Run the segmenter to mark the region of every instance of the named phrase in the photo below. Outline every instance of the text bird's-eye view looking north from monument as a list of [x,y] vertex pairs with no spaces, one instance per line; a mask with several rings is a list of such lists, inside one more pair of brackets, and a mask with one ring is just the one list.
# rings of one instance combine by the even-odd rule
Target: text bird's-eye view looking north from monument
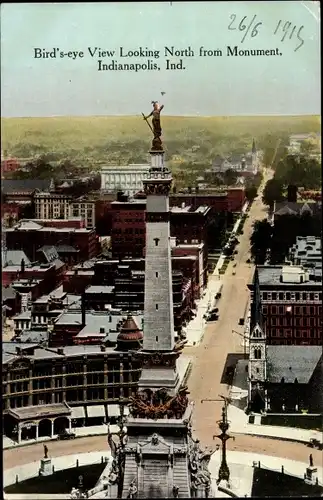
[[[1,157],[3,495],[7,500],[30,499],[125,498],[308,497],[323,496],[322,438],[323,382],[322,349],[322,218],[321,122],[299,80],[289,76],[290,93],[285,102],[282,89],[260,78],[257,94],[250,90],[246,73],[241,79],[234,66],[222,81],[213,61],[194,86],[189,76],[176,80],[178,67],[150,73],[129,68],[120,77],[108,70],[98,76],[71,59],[56,81],[45,75],[40,87],[36,54],[47,54],[44,25],[31,47],[26,75],[18,85],[26,85],[26,95],[9,89],[17,68],[6,64],[5,44],[11,43],[8,29],[11,10],[7,3],[3,25]],[[53,8],[48,26],[62,22],[62,29],[85,26],[81,4],[75,4],[76,20],[64,23],[53,15],[65,4],[47,4],[39,12]],[[171,34],[180,3],[166,1]],[[139,34],[139,16],[125,14],[131,3],[118,6]],[[93,89],[77,80],[88,71],[93,75]],[[163,8],[156,5],[157,19],[166,19]],[[42,61],[44,73],[57,63]],[[81,29],[86,43],[95,43]],[[50,42],[48,54],[56,53]],[[176,53],[172,43],[166,49]]]

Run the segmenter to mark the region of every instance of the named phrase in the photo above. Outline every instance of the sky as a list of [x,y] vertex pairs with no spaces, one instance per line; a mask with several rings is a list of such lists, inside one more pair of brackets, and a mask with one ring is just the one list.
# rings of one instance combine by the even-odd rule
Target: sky
[[[76,3],[17,4],[1,3],[1,110],[4,117],[88,116],[95,115],[131,115],[150,112],[152,100],[159,100],[165,105],[164,114],[197,116],[224,115],[285,115],[320,114],[320,23],[319,2],[291,1],[188,2]],[[108,67],[114,59],[119,64],[155,64],[161,69],[143,71],[99,70],[99,60]],[[182,57],[184,69],[166,70],[166,60],[179,65],[181,56],[164,56],[165,47],[181,50],[191,48],[195,57]],[[241,50],[272,49],[283,55],[267,56],[227,56],[227,46]],[[34,58],[36,48],[53,53],[54,47],[65,54],[71,51],[83,52],[83,56],[73,59],[66,57]],[[120,57],[120,46],[125,54],[140,48],[160,51],[160,57]],[[96,47],[116,53],[111,57],[90,57],[89,48],[93,51]],[[217,55],[221,49],[223,55],[198,56],[201,48]],[[297,38],[298,31],[305,43],[295,51],[300,42]],[[282,42],[284,26],[290,29]],[[254,22],[247,34],[247,28],[255,16]],[[263,23],[253,30],[253,25]]]

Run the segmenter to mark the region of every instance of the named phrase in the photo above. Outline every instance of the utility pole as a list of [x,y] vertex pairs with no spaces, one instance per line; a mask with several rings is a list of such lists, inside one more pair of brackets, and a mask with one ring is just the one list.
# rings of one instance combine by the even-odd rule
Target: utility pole
[[233,329],[232,328],[232,332],[235,333],[240,336],[243,337],[244,341],[243,343],[244,353],[244,359],[247,359],[246,346],[246,339],[250,340],[249,339],[249,335],[246,335],[237,331]]

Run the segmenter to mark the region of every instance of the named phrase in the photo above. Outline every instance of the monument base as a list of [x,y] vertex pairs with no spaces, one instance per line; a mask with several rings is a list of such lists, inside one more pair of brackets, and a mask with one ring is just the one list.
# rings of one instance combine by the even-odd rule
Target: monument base
[[39,470],[39,474],[42,476],[52,475],[52,470],[51,459],[49,458],[43,459],[41,459],[41,466]]
[[311,466],[306,468],[305,482],[312,485],[316,483],[317,481],[317,468]]

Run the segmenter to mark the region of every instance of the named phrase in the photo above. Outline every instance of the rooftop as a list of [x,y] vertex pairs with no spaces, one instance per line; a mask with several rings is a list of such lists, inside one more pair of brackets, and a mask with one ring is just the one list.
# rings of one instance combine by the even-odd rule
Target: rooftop
[[29,259],[23,250],[7,250],[6,253],[6,262],[8,265],[19,266],[21,265],[21,261],[24,260],[26,266],[30,265],[30,261]]
[[308,383],[318,363],[322,358],[322,351],[315,346],[297,346],[269,345],[267,348],[267,377],[270,382],[281,383],[283,378],[285,383],[295,383],[296,378],[298,383],[304,384]]
[[35,418],[39,417],[43,417],[56,416],[60,414],[63,415],[69,415],[71,412],[71,410],[67,403],[57,403],[55,404],[30,406],[12,409],[9,410],[9,414],[10,414],[19,420],[23,420]]
[[[256,268],[258,269],[259,282],[260,286],[264,286],[268,285],[273,286],[278,285],[279,288],[284,286],[288,287],[293,286],[301,284],[300,283],[292,282],[282,282],[281,279],[283,268],[286,269],[286,273],[296,273],[300,271],[293,271],[294,268],[300,269],[296,266],[268,265],[260,265]],[[310,287],[315,285],[320,286],[320,282],[313,279],[310,273],[308,281],[304,281],[301,285],[303,287]]]
[[108,294],[113,292],[114,290],[114,286],[94,285],[90,285],[85,291],[88,295],[88,293],[95,294],[104,294],[104,293]]
[[26,179],[22,180],[14,179],[2,179],[1,186],[2,192],[5,194],[20,192],[28,192],[38,190],[48,189],[51,181],[48,179],[43,180],[35,179]]

